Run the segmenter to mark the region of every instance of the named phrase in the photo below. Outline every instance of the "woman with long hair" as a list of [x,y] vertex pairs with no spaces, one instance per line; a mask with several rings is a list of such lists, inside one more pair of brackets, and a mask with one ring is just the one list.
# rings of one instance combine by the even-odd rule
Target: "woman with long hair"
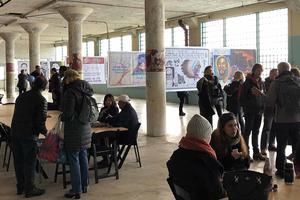
[[100,122],[107,123],[109,118],[113,117],[119,113],[119,109],[118,108],[113,95],[111,94],[106,94],[104,98],[103,105],[104,105],[101,109],[99,115],[98,121]]
[[250,160],[249,158],[247,146],[240,131],[236,117],[233,113],[224,113],[219,119],[218,123],[218,127],[212,134],[212,138],[210,144],[215,151],[219,161],[223,166],[225,171],[242,170],[248,169],[250,165]]

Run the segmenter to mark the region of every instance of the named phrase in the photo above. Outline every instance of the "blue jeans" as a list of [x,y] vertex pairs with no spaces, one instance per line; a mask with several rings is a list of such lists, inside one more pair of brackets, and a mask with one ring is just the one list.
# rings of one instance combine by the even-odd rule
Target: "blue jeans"
[[70,190],[74,193],[78,193],[79,195],[82,191],[82,187],[83,188],[87,187],[89,182],[88,179],[89,179],[88,174],[88,166],[87,151],[86,149],[78,152],[68,151],[67,150],[67,155],[70,166],[71,180],[72,190]]

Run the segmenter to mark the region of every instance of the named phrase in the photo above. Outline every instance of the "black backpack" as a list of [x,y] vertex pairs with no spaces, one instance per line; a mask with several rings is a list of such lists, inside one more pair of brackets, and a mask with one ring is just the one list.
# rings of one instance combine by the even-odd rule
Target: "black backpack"
[[95,98],[84,93],[81,94],[83,94],[82,97],[81,109],[78,117],[80,122],[85,123],[91,122],[95,122],[98,120],[99,114],[98,106],[96,101]]

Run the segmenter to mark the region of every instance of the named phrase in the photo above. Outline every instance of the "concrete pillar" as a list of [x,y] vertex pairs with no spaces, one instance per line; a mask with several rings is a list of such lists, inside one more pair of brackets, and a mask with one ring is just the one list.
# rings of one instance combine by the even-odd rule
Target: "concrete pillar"
[[146,41],[146,91],[147,107],[146,105],[147,113],[147,136],[162,136],[166,134],[166,99],[165,82],[164,51],[164,41],[165,19],[165,13],[164,0],[145,0],[145,19]]
[[192,18],[190,19],[189,19],[187,23],[188,23],[189,27],[189,46],[201,46],[201,38],[200,23],[198,19],[196,18]]
[[300,67],[300,59],[299,55],[300,49],[300,27],[297,25],[299,25],[300,15],[300,9],[296,9],[294,8],[288,10],[288,61],[294,66]]
[[19,34],[15,33],[11,33],[5,32],[7,33],[2,32],[4,33],[0,33],[0,37],[2,37],[4,41],[5,40],[6,60],[6,98],[8,99],[12,99],[14,102],[15,92],[15,74],[16,70],[14,66],[15,52],[15,48],[14,50],[15,45],[15,41],[19,36]]
[[138,31],[132,31],[131,36],[132,34],[132,51],[139,51],[139,36]]
[[82,7],[73,7],[69,6],[71,7],[63,7],[58,9],[59,13],[68,21],[68,49],[69,65],[72,69],[77,70],[82,76],[82,57],[81,53],[82,47],[82,22],[91,14],[93,10],[92,8]]
[[40,65],[40,36],[41,32],[45,30],[48,26],[48,24],[40,23],[21,23],[20,25],[29,35],[29,58],[30,72],[33,72],[35,69],[36,65]]

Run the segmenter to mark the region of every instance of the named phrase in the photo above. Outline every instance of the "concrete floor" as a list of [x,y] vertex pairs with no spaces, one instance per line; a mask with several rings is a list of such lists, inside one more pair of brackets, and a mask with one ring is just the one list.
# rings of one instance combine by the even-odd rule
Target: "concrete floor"
[[[118,200],[122,199],[139,200],[169,200],[174,199],[166,181],[168,174],[165,163],[169,158],[178,145],[177,144],[181,137],[185,132],[185,128],[189,120],[194,114],[198,113],[198,106],[184,106],[184,110],[188,114],[184,117],[178,117],[178,104],[167,104],[167,127],[166,136],[162,137],[146,137],[146,104],[145,100],[132,99],[131,103],[136,109],[140,120],[142,124],[139,134],[139,142],[142,164],[142,168],[138,168],[138,162],[136,164],[133,149],[129,154],[120,172],[120,179],[110,178],[99,180],[99,184],[95,184],[93,171],[90,171],[90,186],[87,194],[82,195],[82,199],[95,200]],[[64,199],[63,194],[68,190],[64,190],[62,186],[62,177],[59,176],[57,184],[53,182],[53,176],[56,164],[48,163],[43,164],[49,176],[48,180],[42,179],[40,184],[37,176],[37,186],[46,189],[46,194],[40,197],[36,197],[33,199]],[[15,180],[13,166],[12,164],[8,173],[0,166],[0,200],[12,200],[25,198],[16,195]],[[274,182],[278,184],[278,192],[271,194],[269,199],[284,200],[296,200],[300,199],[300,181],[296,180],[294,185],[285,185],[284,180],[277,180],[274,176]],[[14,105],[0,105],[0,121],[10,123]],[[251,167],[254,170],[262,172],[264,162],[254,162]],[[4,144],[0,151],[0,160],[2,163],[4,148]],[[53,117],[48,119],[52,125],[57,120]],[[103,95],[97,95],[98,102],[102,101]],[[269,155],[273,164],[274,162],[274,154]],[[215,117],[214,123],[215,128],[217,119]],[[52,112],[48,113],[53,116]]]

